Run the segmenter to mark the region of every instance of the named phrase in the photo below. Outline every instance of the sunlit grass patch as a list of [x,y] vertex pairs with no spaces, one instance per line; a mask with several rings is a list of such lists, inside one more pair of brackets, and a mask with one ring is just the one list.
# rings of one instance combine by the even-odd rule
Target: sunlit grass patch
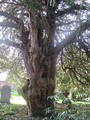
[[12,91],[11,94],[11,96],[20,96],[17,91]]
[[11,96],[10,103],[13,104],[26,105],[26,101],[24,100],[22,96],[19,95],[17,91],[13,91],[12,93],[11,91]]

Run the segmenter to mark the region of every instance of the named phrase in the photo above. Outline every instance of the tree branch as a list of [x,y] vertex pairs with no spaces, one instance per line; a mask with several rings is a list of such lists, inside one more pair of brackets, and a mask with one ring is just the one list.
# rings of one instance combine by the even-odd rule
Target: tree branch
[[23,21],[20,19],[16,17],[11,14],[6,12],[0,11],[0,16],[3,16],[13,20],[14,21],[18,24],[21,25],[23,25]]
[[77,38],[78,37],[81,35],[79,34],[83,32],[90,27],[90,22],[87,20],[86,22],[80,25],[80,27],[79,27],[75,30],[74,30],[72,34],[71,32],[71,35],[67,37],[67,38],[63,40],[54,48],[54,52],[55,54],[59,54],[60,51],[68,45],[74,43],[78,41]]
[[2,0],[1,2],[0,0],[0,4],[6,4],[4,3],[8,4],[12,4],[21,6],[22,4],[19,3],[14,0],[12,2],[8,1],[6,1]]
[[[5,21],[3,25],[3,23],[0,23],[2,24],[0,25],[5,27],[6,24],[6,28],[7,27],[13,27],[19,29],[20,29],[20,31],[21,39],[19,39],[23,42],[26,41],[26,38],[22,36],[26,35],[25,34],[25,29],[24,24],[22,20],[9,13],[1,11],[0,12],[0,16],[3,16],[8,18],[14,21],[13,23],[6,22],[5,24]],[[17,24],[14,23],[15,21],[16,23]]]
[[75,4],[77,5],[74,5],[69,8],[65,9],[62,11],[58,11],[55,15],[55,17],[61,16],[65,14],[70,13],[75,10],[86,10],[86,6],[82,6]]
[[0,26],[5,27],[9,27],[18,29],[18,25],[14,23],[8,22],[0,22]]
[[22,49],[22,45],[9,40],[4,40],[0,39],[0,44],[4,43],[5,44],[9,46],[16,47],[14,48]]

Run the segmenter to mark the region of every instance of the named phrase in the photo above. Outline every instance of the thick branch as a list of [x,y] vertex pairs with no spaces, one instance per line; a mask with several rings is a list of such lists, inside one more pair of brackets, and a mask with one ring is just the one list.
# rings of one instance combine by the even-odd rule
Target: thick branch
[[17,48],[22,49],[22,45],[9,40],[4,40],[0,39],[0,44],[4,43],[5,44],[9,46],[11,46]]
[[71,35],[67,37],[67,38],[63,40],[54,48],[54,52],[55,54],[59,54],[60,51],[68,45],[72,43],[78,42],[77,41],[77,37],[78,37],[81,35],[79,34],[83,32],[90,27],[90,23],[87,19],[87,22],[86,22],[80,25],[82,26],[78,27],[75,31],[74,30],[72,34],[71,32]]
[[14,21],[15,23],[16,21],[16,24],[14,23],[5,22],[7,23],[4,22],[4,23],[5,24],[1,23],[1,26],[7,27],[11,27],[15,28],[20,29],[21,34],[20,32],[21,38],[22,43],[23,42],[26,41],[26,38],[22,36],[26,35],[25,34],[25,29],[24,24],[22,20],[16,17],[12,14],[6,12],[0,11],[0,16],[3,16],[8,18]]
[[6,1],[2,0],[1,2],[0,0],[0,4],[6,4],[4,3],[8,4],[12,4],[20,6],[23,5],[19,3],[14,0],[12,2],[8,1]]
[[0,11],[0,16],[3,16],[13,20],[14,21],[18,24],[23,25],[23,24],[22,20],[16,17],[11,14],[6,12]]
[[18,25],[14,23],[8,22],[0,22],[0,26],[5,27],[9,27],[18,29]]
[[59,11],[55,14],[56,16],[55,17],[61,16],[65,14],[70,13],[75,10],[86,10],[86,6],[74,5],[69,8],[62,10],[64,11]]

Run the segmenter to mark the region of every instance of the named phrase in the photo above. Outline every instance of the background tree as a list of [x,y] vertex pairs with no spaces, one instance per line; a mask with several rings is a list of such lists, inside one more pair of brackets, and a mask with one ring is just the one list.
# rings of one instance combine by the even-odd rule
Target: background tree
[[[1,41],[0,39],[1,46],[4,44],[18,48],[18,53],[19,49],[22,53],[23,60],[27,74],[27,76],[31,81],[29,86],[28,87],[28,96],[29,106],[32,116],[40,116],[44,115],[44,110],[49,107],[53,108],[53,101],[49,98],[54,94],[55,84],[55,73],[58,54],[64,52],[68,49],[65,48],[71,44],[75,46],[81,51],[85,52],[88,58],[89,56],[90,58],[90,53],[89,28],[90,24],[89,19],[89,9],[90,3],[87,2],[89,1],[65,0],[19,0],[21,1],[13,0],[15,1],[2,0],[1,2],[0,0],[1,9],[0,14],[2,17],[0,24],[1,28]],[[74,76],[76,76],[76,72],[75,70]],[[88,84],[88,82],[85,77],[85,82],[86,80]],[[67,67],[64,68],[67,69]]]
[[86,97],[88,96],[90,91],[89,90],[89,83],[90,85],[89,80],[90,74],[89,70],[90,72],[89,60],[86,55],[83,51],[79,51],[77,47],[73,45],[74,46],[70,45],[70,46],[65,48],[62,52],[60,56],[58,56],[58,63],[56,69],[56,91],[64,93],[65,93],[66,90],[66,92],[69,96],[70,98],[70,95],[72,100],[73,98],[73,92],[75,96],[76,97],[81,96]]
[[7,79],[9,83],[15,82],[17,85],[17,87],[21,87],[24,83],[25,79],[25,75],[26,73],[24,69],[25,69],[23,63],[21,55],[19,53],[19,57],[17,59],[18,54],[15,49],[11,48],[13,49],[11,50],[10,51],[8,47],[4,45],[5,46],[0,46],[0,73],[5,72],[7,73]]

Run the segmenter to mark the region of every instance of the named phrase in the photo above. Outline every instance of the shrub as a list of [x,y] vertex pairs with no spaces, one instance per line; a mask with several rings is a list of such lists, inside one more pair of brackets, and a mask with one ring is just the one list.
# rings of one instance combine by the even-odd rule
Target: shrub
[[[62,112],[58,112],[58,113],[54,111],[53,110],[51,116],[47,116],[42,120],[90,120],[90,111],[84,109],[83,106],[75,106],[71,109],[69,109]],[[51,114],[51,109],[50,108],[46,110],[46,114],[47,112],[49,115],[49,111]]]

